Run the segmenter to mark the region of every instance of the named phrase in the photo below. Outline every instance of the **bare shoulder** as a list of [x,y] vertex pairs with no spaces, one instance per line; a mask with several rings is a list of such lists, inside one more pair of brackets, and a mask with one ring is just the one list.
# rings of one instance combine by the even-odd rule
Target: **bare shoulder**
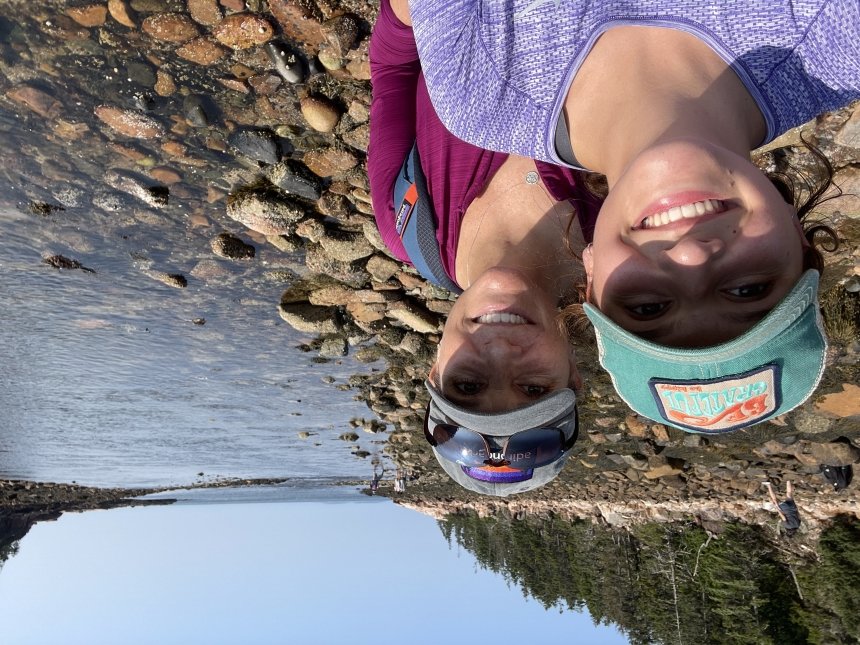
[[412,25],[409,7],[408,0],[390,0],[391,7],[396,17],[404,24],[408,26]]

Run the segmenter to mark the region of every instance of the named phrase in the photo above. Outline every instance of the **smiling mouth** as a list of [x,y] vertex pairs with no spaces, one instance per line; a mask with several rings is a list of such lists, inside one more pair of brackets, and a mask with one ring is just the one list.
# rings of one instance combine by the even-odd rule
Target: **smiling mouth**
[[723,213],[730,209],[729,202],[717,199],[706,199],[700,201],[673,207],[661,212],[655,213],[644,218],[633,230],[641,230],[658,228],[662,226],[666,226],[684,220],[690,220],[700,218],[707,215],[713,215]]
[[520,325],[526,325],[531,323],[527,319],[517,314],[502,312],[495,312],[491,313],[485,314],[472,319],[474,323],[485,324],[497,324]]

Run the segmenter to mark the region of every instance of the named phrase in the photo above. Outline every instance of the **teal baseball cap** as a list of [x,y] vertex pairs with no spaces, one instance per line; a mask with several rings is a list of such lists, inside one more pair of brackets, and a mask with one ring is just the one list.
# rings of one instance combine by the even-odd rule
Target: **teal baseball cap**
[[696,349],[676,348],[654,344],[623,329],[592,305],[585,304],[584,308],[595,329],[601,366],[609,373],[618,394],[637,414],[692,433],[719,434],[750,426],[790,411],[805,401],[818,386],[825,366],[827,343],[818,306],[818,271],[807,270],[786,297],[758,323],[740,337],[719,345]]

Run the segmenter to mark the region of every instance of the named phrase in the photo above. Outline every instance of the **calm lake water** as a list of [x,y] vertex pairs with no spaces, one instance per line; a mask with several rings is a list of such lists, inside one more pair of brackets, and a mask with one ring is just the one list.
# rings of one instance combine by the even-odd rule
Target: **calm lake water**
[[[327,375],[344,384],[349,375],[369,368],[348,360],[319,366],[295,347],[306,339],[279,320],[275,306],[285,285],[259,277],[282,264],[268,264],[264,253],[255,267],[225,266],[233,281],[223,279],[216,288],[198,282],[179,291],[144,275],[122,240],[113,247],[101,246],[89,261],[98,272],[60,271],[42,263],[41,254],[51,241],[75,230],[75,221],[42,219],[12,211],[1,212],[3,234],[0,238],[0,357],[0,476],[114,486],[157,486],[192,482],[201,471],[208,476],[274,477],[370,477],[370,462],[351,455],[356,444],[338,440],[352,417],[373,415],[364,403],[320,380]],[[359,445],[372,454],[380,449],[384,436],[364,434]],[[302,430],[313,433],[307,440],[298,438]],[[194,318],[205,318],[205,326],[191,323]]]

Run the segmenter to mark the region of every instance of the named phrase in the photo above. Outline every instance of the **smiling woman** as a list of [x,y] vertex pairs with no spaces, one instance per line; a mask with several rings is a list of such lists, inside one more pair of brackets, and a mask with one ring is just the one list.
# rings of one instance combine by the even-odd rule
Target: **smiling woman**
[[793,202],[750,161],[750,151],[825,111],[842,107],[860,97],[860,5],[854,0],[777,1],[768,3],[643,0],[633,2],[561,3],[515,0],[503,4],[481,0],[412,0],[412,19],[430,97],[443,122],[454,134],[477,145],[605,174],[609,189],[596,224],[592,244],[583,254],[590,297],[584,308],[596,331],[601,361],[623,399],[642,415],[694,432],[724,432],[757,423],[795,408],[814,391],[823,371],[826,345],[816,301],[819,270]]
[[[574,299],[585,280],[579,256],[596,218],[599,201],[584,185],[581,173],[524,157],[493,152],[461,142],[444,128],[429,101],[405,0],[382,1],[370,48],[373,95],[368,166],[375,217],[382,238],[394,256],[413,265],[427,280],[460,294],[447,320],[427,385],[439,420],[461,430],[458,438],[473,430],[493,444],[504,444],[514,435],[549,423],[569,441],[576,438],[575,388],[579,383],[574,354],[558,321],[559,306]],[[456,481],[473,490],[500,496],[542,485],[560,471],[566,453],[557,446],[550,463],[537,467],[526,459],[515,467],[506,457],[478,468],[447,458],[434,446],[435,455]],[[521,442],[545,435],[520,434]]]

